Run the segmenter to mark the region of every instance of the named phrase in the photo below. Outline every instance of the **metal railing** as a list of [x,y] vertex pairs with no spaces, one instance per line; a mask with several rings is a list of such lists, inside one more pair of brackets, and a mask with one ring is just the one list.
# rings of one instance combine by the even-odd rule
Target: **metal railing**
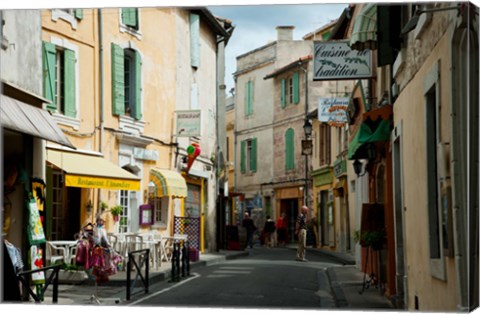
[[[149,263],[150,249],[144,249],[140,250],[132,251],[128,253],[127,274],[127,281],[126,279],[127,286],[126,299],[129,300],[134,293],[137,293],[141,291],[134,292],[137,285],[137,280],[140,278],[143,285],[145,294],[149,293]],[[135,267],[136,273],[135,277],[133,281],[131,279],[132,265]],[[142,274],[142,269],[146,270],[144,274]]]
[[[59,271],[62,266],[61,264],[56,264],[58,265],[54,265],[42,268],[26,271],[18,272],[17,277],[24,287],[30,296],[34,299],[35,303],[41,303],[44,299],[44,295],[49,285],[53,283],[52,303],[58,303],[58,277]],[[29,284],[29,276],[34,273],[44,272],[46,278],[47,270],[52,270],[51,274],[49,275],[44,284],[36,285],[40,289],[37,289],[37,294],[32,290]]]

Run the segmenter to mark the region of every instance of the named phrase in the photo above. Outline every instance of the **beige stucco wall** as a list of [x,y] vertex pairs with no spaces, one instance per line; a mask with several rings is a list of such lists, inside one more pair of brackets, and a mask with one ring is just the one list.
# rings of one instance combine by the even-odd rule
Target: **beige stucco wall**
[[406,86],[396,101],[394,107],[395,125],[402,124],[402,154],[404,185],[406,263],[408,282],[408,310],[414,310],[415,297],[417,297],[420,311],[454,311],[456,307],[456,277],[453,258],[445,257],[446,280],[439,280],[431,276],[430,268],[429,245],[428,222],[426,165],[426,140],[425,129],[426,113],[424,96],[424,86],[426,78],[436,63],[440,61],[440,92],[441,120],[439,124],[441,136],[441,141],[450,142],[451,123],[450,116],[450,96],[451,84],[449,72],[451,60],[450,47],[450,36],[448,31],[433,49],[427,50],[422,49],[422,53],[428,55],[416,74]]

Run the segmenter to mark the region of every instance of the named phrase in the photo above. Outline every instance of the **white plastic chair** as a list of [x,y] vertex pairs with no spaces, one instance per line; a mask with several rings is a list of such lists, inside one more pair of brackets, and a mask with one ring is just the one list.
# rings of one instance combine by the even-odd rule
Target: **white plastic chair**
[[49,241],[47,241],[46,244],[46,258],[47,260],[49,265],[52,265],[61,263],[65,263],[65,256],[67,256],[66,248],[64,247],[60,247],[55,245]]

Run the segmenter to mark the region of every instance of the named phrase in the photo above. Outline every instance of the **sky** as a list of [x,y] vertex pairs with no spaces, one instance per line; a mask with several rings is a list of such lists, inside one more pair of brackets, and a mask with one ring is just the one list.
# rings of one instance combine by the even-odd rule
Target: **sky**
[[277,35],[276,26],[294,26],[293,37],[294,40],[302,40],[303,36],[339,18],[343,10],[347,7],[347,3],[331,2],[327,4],[312,3],[308,4],[269,4],[237,5],[221,5],[207,6],[210,11],[216,16],[229,19],[235,27],[234,31],[226,48],[226,70],[225,77],[227,88],[227,93],[234,86],[233,75],[236,69],[236,57],[276,40]]

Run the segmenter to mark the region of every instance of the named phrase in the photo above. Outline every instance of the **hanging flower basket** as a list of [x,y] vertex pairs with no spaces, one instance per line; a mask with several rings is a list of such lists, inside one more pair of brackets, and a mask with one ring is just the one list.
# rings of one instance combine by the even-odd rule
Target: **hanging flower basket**
[[113,219],[116,223],[117,222],[120,220],[120,216],[118,215],[113,215]]
[[119,221],[121,215],[123,211],[123,207],[121,205],[117,205],[110,208],[110,212],[112,215],[115,222]]

